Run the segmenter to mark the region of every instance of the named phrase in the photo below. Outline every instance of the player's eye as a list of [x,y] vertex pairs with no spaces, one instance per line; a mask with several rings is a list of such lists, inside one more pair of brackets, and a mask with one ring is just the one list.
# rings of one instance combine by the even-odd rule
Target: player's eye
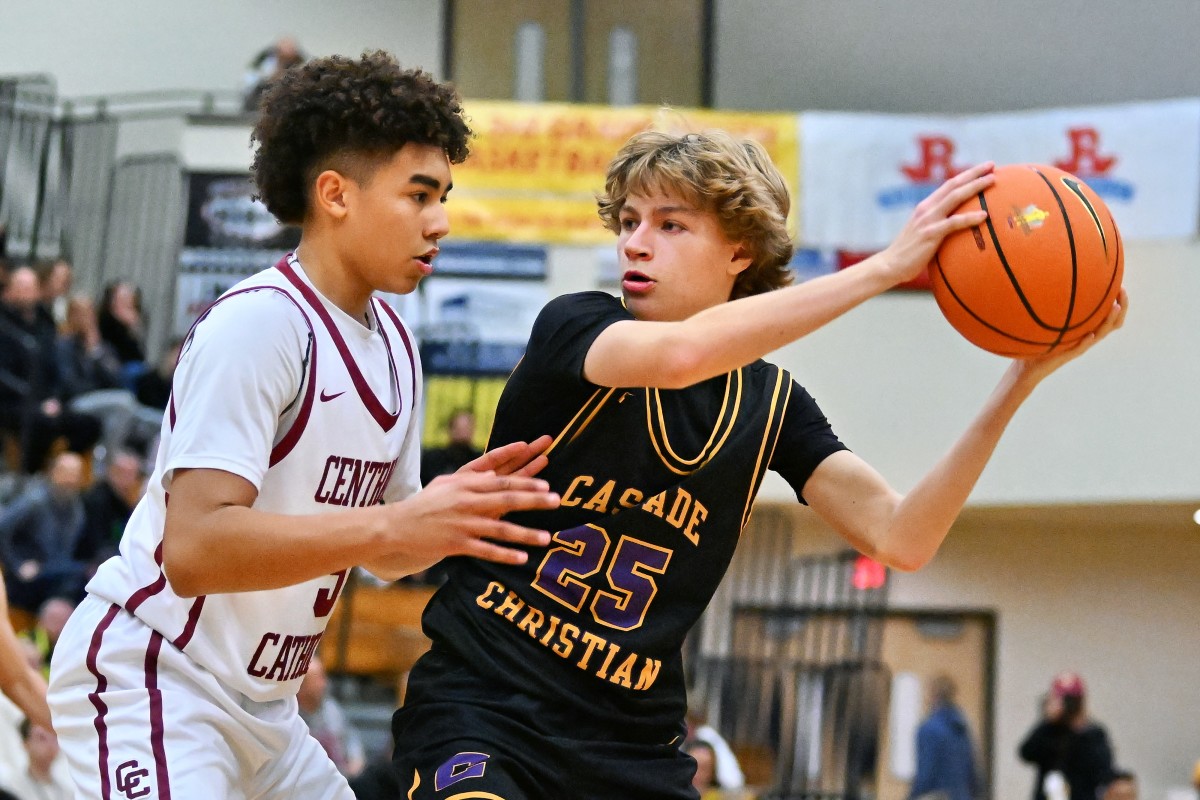
[[662,229],[669,232],[680,231],[684,230],[683,226],[672,220],[667,220],[662,223]]
[[637,219],[626,217],[628,218],[622,218],[619,223],[622,231],[632,231],[636,229],[638,225]]

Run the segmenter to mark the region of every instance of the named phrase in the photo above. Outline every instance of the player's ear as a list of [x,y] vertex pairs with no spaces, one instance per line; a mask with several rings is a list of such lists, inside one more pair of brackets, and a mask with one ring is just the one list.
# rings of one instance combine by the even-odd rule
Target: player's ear
[[328,169],[321,172],[316,178],[313,184],[312,195],[312,205],[314,211],[338,219],[344,218],[347,211],[347,193],[351,188],[352,182],[345,176],[335,170]]
[[748,248],[740,244],[736,244],[727,271],[728,274],[735,277],[750,267],[753,262],[753,257]]

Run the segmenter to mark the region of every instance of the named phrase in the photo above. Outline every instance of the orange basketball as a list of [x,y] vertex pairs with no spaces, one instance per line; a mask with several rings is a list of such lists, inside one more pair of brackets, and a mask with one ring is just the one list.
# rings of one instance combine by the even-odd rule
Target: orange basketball
[[956,213],[982,209],[990,214],[982,225],[954,233],[943,241],[930,268],[933,293],[946,319],[968,340],[989,352],[1012,357],[1033,357],[1068,347],[1096,329],[1107,316],[1120,289],[1123,275],[1123,252],[1120,234],[1106,205],[1092,189],[1071,174],[1048,165],[1024,164],[996,167],[994,184],[957,208]]

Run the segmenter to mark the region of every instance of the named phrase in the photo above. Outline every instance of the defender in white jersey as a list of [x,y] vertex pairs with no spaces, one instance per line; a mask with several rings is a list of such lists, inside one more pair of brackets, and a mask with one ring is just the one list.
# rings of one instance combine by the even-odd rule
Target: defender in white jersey
[[351,798],[350,789],[298,716],[295,695],[351,568],[358,563],[389,579],[424,568],[449,554],[521,564],[526,553],[508,545],[546,544],[549,535],[498,520],[508,511],[555,507],[558,498],[530,474],[539,470],[548,439],[495,451],[419,492],[421,374],[413,334],[374,291],[409,292],[430,271],[438,240],[449,231],[443,202],[450,185],[450,165],[466,158],[468,133],[455,92],[419,71],[403,71],[389,55],[374,52],[357,60],[329,57],[290,72],[263,100],[254,173],[263,200],[281,221],[302,225],[298,251],[226,292],[194,325],[182,349],[149,490],[132,515],[118,555],[101,566],[55,650],[49,704],[80,797],[115,798]]

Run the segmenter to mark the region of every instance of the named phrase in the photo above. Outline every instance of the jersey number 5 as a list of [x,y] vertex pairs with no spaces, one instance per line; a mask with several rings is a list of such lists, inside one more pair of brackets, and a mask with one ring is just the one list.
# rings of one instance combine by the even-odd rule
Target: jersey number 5
[[[548,551],[539,568],[532,586],[556,601],[579,613],[591,595],[590,611],[595,620],[602,625],[621,630],[631,630],[640,626],[657,591],[654,574],[664,574],[671,558],[671,551],[628,536],[621,536],[610,558],[611,536],[605,529],[596,525],[589,524],[555,533],[552,540],[559,544]],[[611,591],[587,585],[586,581],[603,569]]]

